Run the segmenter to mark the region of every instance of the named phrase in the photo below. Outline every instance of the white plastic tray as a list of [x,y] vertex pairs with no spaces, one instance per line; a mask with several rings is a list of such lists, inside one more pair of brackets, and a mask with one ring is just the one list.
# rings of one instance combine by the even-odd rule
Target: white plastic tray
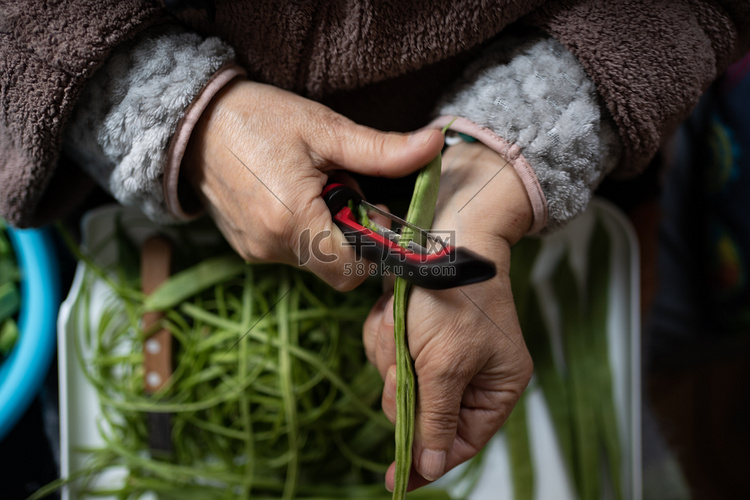
[[[572,251],[574,268],[582,269],[584,250],[595,218],[600,217],[610,234],[613,244],[613,267],[610,283],[609,352],[615,387],[615,400],[622,447],[625,455],[622,464],[624,499],[641,500],[641,455],[639,285],[639,264],[636,238],[627,220],[614,206],[600,200],[594,200],[587,212],[568,225],[565,230],[545,239],[543,247],[532,276],[540,293],[545,294],[545,280],[554,262],[566,247]],[[59,381],[60,387],[61,476],[68,477],[83,467],[88,454],[78,450],[103,445],[96,426],[101,424],[96,393],[88,383],[76,358],[75,339],[83,319],[71,314],[73,301],[79,292],[83,269],[79,266],[70,293],[61,307],[58,322]],[[542,395],[532,380],[527,393],[527,413],[535,478],[535,498],[541,500],[574,500],[573,490],[564,469],[561,454],[554,437],[552,422]],[[481,478],[470,500],[513,500],[513,493],[507,451],[503,434],[499,435],[490,442]],[[138,213],[117,207],[109,207],[90,213],[84,221],[84,243],[92,248],[113,229],[116,214],[123,214],[129,234],[139,242],[155,231],[154,226]],[[114,470],[110,475],[99,478],[97,484],[113,486],[121,482],[126,472]],[[111,245],[100,254],[99,265],[106,265],[117,257],[115,246]],[[63,500],[82,498],[75,492],[75,483],[63,489]],[[437,484],[444,484],[461,472],[460,466]],[[90,321],[97,322],[97,303],[90,306]],[[103,285],[100,294],[93,294],[102,301],[107,295]]]

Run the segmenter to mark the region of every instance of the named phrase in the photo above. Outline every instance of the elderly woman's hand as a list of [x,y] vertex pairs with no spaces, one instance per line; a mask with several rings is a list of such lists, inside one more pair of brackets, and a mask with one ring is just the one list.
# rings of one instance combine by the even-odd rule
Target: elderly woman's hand
[[[270,86],[239,79],[230,84],[217,95],[202,116],[191,137],[182,167],[217,225],[233,248],[246,260],[279,262],[306,267],[337,289],[344,290],[357,286],[366,277],[345,271],[357,261],[353,250],[335,225],[320,194],[332,171],[342,170],[374,176],[398,177],[406,175],[423,166],[438,154],[443,144],[442,134],[436,130],[410,134],[385,133],[356,124],[321,104]],[[310,244],[316,245],[311,254]]]

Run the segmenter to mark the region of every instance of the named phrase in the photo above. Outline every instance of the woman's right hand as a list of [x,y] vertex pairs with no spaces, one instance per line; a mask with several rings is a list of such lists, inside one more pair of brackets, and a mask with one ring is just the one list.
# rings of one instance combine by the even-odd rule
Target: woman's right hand
[[191,137],[182,167],[206,208],[229,243],[246,260],[284,263],[307,268],[339,291],[355,288],[366,277],[346,272],[357,262],[355,252],[335,225],[321,194],[331,172],[341,170],[373,176],[402,177],[420,168],[440,153],[444,138],[438,129],[407,134],[381,132],[357,124],[321,104],[268,85],[237,79],[229,84],[215,97],[201,117]]
[[[520,328],[510,282],[510,248],[530,229],[533,217],[531,203],[520,177],[502,156],[480,143],[462,143],[447,148],[444,155],[440,189],[434,224],[435,228],[454,231],[453,243],[468,248],[494,261],[498,275],[487,281],[445,290],[429,290],[414,286],[409,299],[406,326],[409,351],[413,360],[418,387],[413,454],[413,469],[409,483],[410,490],[436,480],[449,470],[475,456],[502,426],[525,389],[532,375],[533,365]],[[397,408],[396,352],[392,294],[386,294],[373,308],[364,325],[363,340],[368,358],[378,369],[384,380],[382,406],[386,416],[395,423]],[[386,487],[394,489],[395,462],[386,473]]]

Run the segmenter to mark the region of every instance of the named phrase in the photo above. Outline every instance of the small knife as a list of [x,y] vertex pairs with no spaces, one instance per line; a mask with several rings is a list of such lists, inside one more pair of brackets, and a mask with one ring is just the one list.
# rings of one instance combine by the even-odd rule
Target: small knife
[[[143,347],[145,378],[145,392],[151,396],[162,389],[169,379],[172,373],[172,339],[169,331],[163,328],[158,330],[145,339]],[[153,236],[146,240],[142,246],[141,271],[142,291],[147,295],[153,293],[170,275],[172,255],[172,245],[164,236]],[[162,454],[171,454],[173,447],[171,439],[171,414],[162,412],[152,412],[147,414],[148,421],[149,443],[152,452]],[[146,312],[142,318],[143,332],[150,332],[163,317],[163,313],[157,312]]]

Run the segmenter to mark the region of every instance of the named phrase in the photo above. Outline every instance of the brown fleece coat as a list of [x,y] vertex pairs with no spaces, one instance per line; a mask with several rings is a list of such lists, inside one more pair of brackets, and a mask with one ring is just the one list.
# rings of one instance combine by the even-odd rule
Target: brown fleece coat
[[[668,132],[688,114],[709,84],[728,64],[747,50],[750,30],[750,2],[743,0],[706,1],[696,0],[473,0],[464,2],[383,0],[258,0],[250,2],[216,1],[216,21],[210,23],[202,11],[186,11],[176,19],[204,35],[218,35],[236,48],[239,63],[247,69],[251,78],[278,86],[324,102],[357,121],[384,129],[405,130],[424,125],[437,97],[478,49],[509,28],[544,30],[569,48],[581,61],[618,126],[625,147],[624,174],[642,170]],[[81,199],[91,183],[73,166],[60,157],[62,131],[86,80],[106,59],[112,49],[153,24],[176,21],[157,2],[144,0],[72,0],[61,2],[0,0],[0,214],[17,226],[39,225],[61,214]]]

